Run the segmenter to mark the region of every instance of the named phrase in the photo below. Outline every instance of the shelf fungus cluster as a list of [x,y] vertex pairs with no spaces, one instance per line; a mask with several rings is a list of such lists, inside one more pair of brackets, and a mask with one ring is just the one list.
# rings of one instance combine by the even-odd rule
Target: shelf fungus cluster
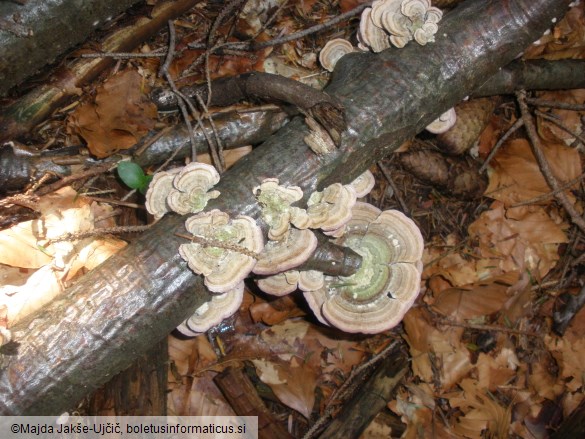
[[413,40],[422,45],[432,42],[438,29],[438,24],[442,17],[442,10],[431,6],[430,0],[375,0],[370,8],[366,8],[362,13],[358,35],[358,48],[375,52],[379,52],[393,45],[399,48],[404,47],[409,41]]
[[419,230],[413,221],[400,212],[392,210],[383,212],[369,204],[357,202],[353,210],[353,216],[348,225],[346,233],[335,241],[337,243],[349,247],[362,256],[362,263],[359,269],[354,275],[348,277],[324,275],[324,284],[318,289],[303,292],[307,302],[317,317],[322,323],[334,326],[348,332],[377,333],[396,326],[411,306],[419,293],[422,267],[421,261],[424,244]]
[[[418,295],[422,268],[421,261],[424,244],[421,234],[414,222],[398,211],[382,211],[366,203],[356,201],[356,193],[364,197],[372,187],[373,176],[368,172],[349,185],[334,184],[323,191],[314,193],[309,198],[306,209],[288,207],[285,212],[295,208],[295,223],[277,240],[270,240],[260,254],[253,271],[258,276],[257,285],[266,293],[281,296],[291,293],[298,289],[302,291],[310,307],[321,322],[349,332],[376,333],[392,328],[399,323]],[[320,229],[336,238],[333,242],[356,252],[362,257],[361,265],[355,274],[348,276],[330,275],[314,269],[303,269],[303,265],[319,245],[315,234],[309,228]],[[271,180],[270,187],[278,183]]]
[[155,174],[147,190],[145,207],[156,219],[160,219],[164,214],[172,211],[182,215],[200,212],[205,208],[209,199],[217,198],[220,194],[217,190],[209,190],[219,182],[219,175],[214,167],[203,163],[193,162],[181,168],[176,168],[169,171],[163,171]]

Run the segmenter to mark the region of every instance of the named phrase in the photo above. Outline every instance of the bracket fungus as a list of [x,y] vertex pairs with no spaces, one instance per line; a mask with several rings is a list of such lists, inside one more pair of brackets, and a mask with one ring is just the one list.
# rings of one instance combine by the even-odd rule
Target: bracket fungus
[[242,281],[233,289],[221,294],[216,294],[212,295],[211,300],[206,302],[200,306],[190,318],[186,320],[177,327],[177,330],[186,336],[194,337],[209,330],[211,328],[219,324],[225,319],[236,313],[240,306],[243,300],[244,288],[244,282]]
[[310,228],[320,228],[327,234],[332,235],[339,234],[336,232],[342,232],[344,226],[350,219],[352,214],[351,211],[356,202],[356,193],[352,186],[336,183],[327,187],[321,192],[316,192],[312,193],[307,203],[307,213],[310,219]]
[[436,119],[432,123],[428,125],[425,129],[431,133],[436,134],[440,134],[444,133],[454,126],[457,118],[455,109],[451,108]]
[[302,228],[307,228],[304,225],[308,223],[305,210],[290,205],[300,200],[303,196],[302,190],[296,186],[280,186],[278,179],[268,178],[263,181],[260,186],[255,187],[253,191],[261,208],[261,213],[262,219],[266,222],[269,227],[268,236],[270,240],[280,240],[285,238],[290,228],[291,223],[297,227]]
[[[365,10],[362,14],[358,36],[362,45],[371,48],[373,52],[378,52],[388,47],[390,43],[396,47],[401,48],[414,39],[417,43],[424,45],[434,41],[434,36],[438,29],[438,24],[442,17],[442,10],[431,6],[430,0],[377,0],[372,3],[372,7]],[[382,33],[388,42],[384,41]]]
[[194,162],[187,165],[177,174],[173,180],[173,184],[174,190],[170,192],[167,198],[167,203],[172,210],[182,215],[189,213],[196,213],[202,211],[205,207],[209,199],[217,198],[220,195],[218,191],[208,191],[219,182],[220,176],[214,167],[203,163]]
[[146,193],[146,208],[149,213],[153,214],[156,219],[160,219],[166,212],[173,211],[182,215],[189,213],[197,213],[204,209],[209,199],[216,198],[221,194],[217,191],[208,191],[219,182],[220,176],[214,167],[203,163],[193,162],[184,167],[156,173],[153,178]]
[[345,55],[354,51],[354,48],[350,42],[341,38],[336,38],[327,42],[319,54],[319,61],[324,68],[330,72],[333,72],[335,66],[338,60]]
[[375,185],[375,180],[374,176],[371,171],[367,170],[359,176],[350,183],[348,184],[354,189],[357,198],[362,198],[369,194]]
[[398,324],[411,306],[419,293],[422,266],[421,261],[424,244],[422,236],[416,224],[400,212],[391,210],[382,212],[373,206],[358,202],[353,209],[354,214],[348,225],[346,233],[335,242],[353,249],[362,256],[362,265],[355,274],[347,277],[335,276],[324,276],[324,285],[320,288],[304,293],[307,302],[320,321],[348,332],[377,333],[391,328]]
[[266,293],[277,296],[283,296],[291,293],[298,289],[305,291],[312,291],[321,288],[324,284],[324,273],[314,270],[301,271],[295,270],[290,270],[285,272],[258,279],[257,284],[260,289]]
[[254,274],[269,275],[284,272],[292,269],[300,265],[308,259],[313,253],[317,247],[318,241],[313,232],[309,230],[302,230],[291,228],[286,237],[279,241],[269,241],[264,247],[258,258],[257,262],[253,269]]
[[251,217],[242,215],[230,220],[228,214],[215,209],[188,218],[185,224],[187,231],[194,235],[193,242],[180,245],[179,252],[182,258],[187,261],[189,267],[197,274],[202,274],[205,278],[205,284],[211,292],[222,293],[234,288],[252,271],[259,253],[264,245],[262,231]]

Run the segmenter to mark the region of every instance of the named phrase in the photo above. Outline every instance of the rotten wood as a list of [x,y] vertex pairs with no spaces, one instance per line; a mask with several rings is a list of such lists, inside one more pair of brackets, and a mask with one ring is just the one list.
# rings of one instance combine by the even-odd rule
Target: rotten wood
[[[79,94],[79,88],[93,80],[102,72],[116,62],[113,58],[99,58],[93,59],[79,58],[61,66],[52,74],[48,82],[30,91],[13,104],[7,106],[0,111],[0,143],[10,140],[19,139],[28,135],[34,127],[48,117],[60,106]],[[159,31],[169,20],[181,15],[200,1],[198,0],[178,0],[170,2],[159,2],[153,9],[149,17],[139,17],[130,25],[118,28],[100,42],[92,44],[92,51],[111,52],[130,51]],[[75,8],[84,7],[78,2],[67,1],[75,3],[74,16],[59,17],[56,22],[65,19],[69,20],[69,25],[81,30],[93,30],[92,22],[86,27],[75,16],[81,12]],[[31,63],[31,65],[43,65],[44,60],[35,61],[35,57],[30,58],[27,49],[17,53],[18,63]],[[135,2],[135,0],[100,2],[82,0],[89,4],[88,9],[102,9],[101,4],[116,4],[116,6]],[[52,44],[50,49],[63,51],[66,47],[59,41],[54,42],[52,35],[42,46]],[[47,7],[56,3],[66,3],[67,0],[54,0],[50,1],[36,0],[34,3],[45,3]],[[3,61],[2,66],[9,64],[1,53],[3,43],[0,37],[0,57]],[[49,32],[55,32],[55,21],[49,21]],[[45,56],[43,52],[35,56]],[[0,84],[8,83],[0,80]],[[21,56],[24,52],[28,56]],[[2,74],[0,69],[0,79]]]
[[215,385],[217,385],[236,414],[242,416],[258,416],[258,439],[268,439],[281,438],[285,439],[293,437],[272,415],[259,396],[253,384],[250,379],[241,369],[233,367],[228,367],[214,378]]
[[[404,141],[414,136],[433,120],[472,92],[547,30],[553,18],[561,19],[571,0],[468,0],[445,16],[441,23],[436,42],[422,47],[412,44],[402,49],[390,49],[378,54],[348,54],[340,60],[327,92],[342,102],[349,128],[342,135],[340,149],[326,156],[315,156],[303,141],[308,131],[302,119],[293,120],[226,172],[217,187],[222,195],[209,203],[208,209],[218,208],[232,215],[244,214],[260,220],[260,210],[251,190],[267,177],[278,178],[281,184],[300,186],[306,196],[334,182],[348,183],[381,158],[391,153]],[[83,277],[58,300],[30,319],[11,329],[19,346],[16,355],[2,357],[2,375],[0,379],[0,414],[58,414],[125,367],[187,317],[209,297],[201,279],[191,272],[176,250],[182,242],[174,233],[184,233],[184,218],[168,215],[123,250]]]

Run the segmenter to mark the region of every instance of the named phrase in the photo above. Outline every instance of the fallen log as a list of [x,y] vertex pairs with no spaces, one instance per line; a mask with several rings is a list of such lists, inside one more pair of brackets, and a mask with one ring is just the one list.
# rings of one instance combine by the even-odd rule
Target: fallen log
[[[334,182],[350,182],[377,160],[389,154],[446,110],[471,93],[500,68],[508,63],[566,12],[570,0],[470,0],[457,7],[441,22],[435,43],[421,47],[412,43],[403,49],[390,49],[378,54],[349,54],[340,61],[327,91],[341,101],[346,110],[348,129],[342,135],[340,149],[330,154],[318,157],[303,142],[309,131],[301,119],[296,118],[225,173],[217,188],[222,195],[208,204],[208,209],[218,208],[232,215],[243,214],[259,219],[259,209],[251,190],[267,177],[280,179],[281,184],[300,186],[307,198],[311,192]],[[184,218],[174,215],[165,217],[126,248],[77,282],[63,297],[26,322],[12,329],[18,348],[14,356],[2,356],[0,384],[0,414],[59,414],[128,365],[192,313],[208,296],[201,278],[191,273],[176,251],[183,240],[174,233],[184,233]]]

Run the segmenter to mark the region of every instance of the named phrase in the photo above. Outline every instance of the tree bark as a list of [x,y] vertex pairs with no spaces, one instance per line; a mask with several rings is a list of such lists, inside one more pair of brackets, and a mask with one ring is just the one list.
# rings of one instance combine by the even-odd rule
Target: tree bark
[[[260,220],[260,210],[251,190],[266,178],[278,178],[281,184],[301,186],[305,196],[334,182],[350,182],[375,162],[393,151],[405,140],[413,136],[442,113],[472,92],[548,29],[553,18],[561,19],[571,0],[470,0],[457,7],[442,20],[436,42],[422,47],[412,43],[403,49],[390,49],[378,54],[349,54],[340,61],[327,91],[341,101],[346,110],[348,129],[342,135],[340,149],[326,156],[316,156],[303,142],[308,130],[301,119],[293,120],[228,171],[216,187],[222,195],[208,204],[208,209],[220,209],[232,215],[245,214]],[[182,217],[171,215],[164,218],[129,246],[81,279],[66,294],[30,321],[12,329],[19,345],[17,355],[3,358],[3,373],[0,379],[0,414],[60,414],[88,392],[128,365],[190,314],[208,297],[201,278],[190,272],[176,250],[183,241],[174,232],[185,233]]]

